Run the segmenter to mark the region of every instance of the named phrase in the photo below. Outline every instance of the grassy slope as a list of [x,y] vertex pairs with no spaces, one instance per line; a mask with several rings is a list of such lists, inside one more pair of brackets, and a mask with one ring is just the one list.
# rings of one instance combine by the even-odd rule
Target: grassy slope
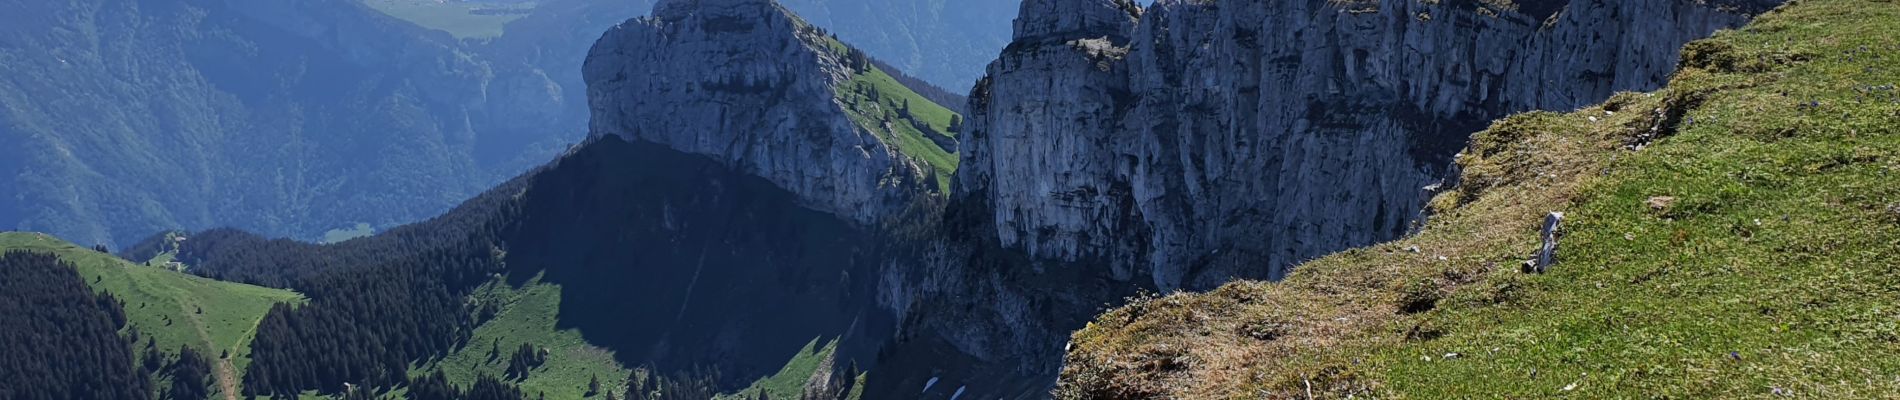
[[[1171,396],[1187,398],[1303,397],[1460,398],[1466,397],[1705,398],[1768,397],[1874,398],[1900,393],[1900,260],[1900,99],[1893,91],[1866,88],[1900,83],[1900,9],[1892,0],[1801,0],[1760,18],[1749,27],[1688,46],[1684,71],[1657,93],[1620,95],[1604,105],[1567,114],[1535,113],[1509,118],[1477,136],[1459,162],[1465,167],[1463,187],[1433,200],[1438,216],[1416,237],[1327,257],[1302,267],[1282,284],[1240,282],[1210,293],[1137,300],[1078,332],[1058,393],[1066,398]],[[1536,248],[1538,224],[1549,210],[1569,213],[1560,264],[1544,275],[1524,275],[1517,268]],[[1626,147],[1653,128],[1668,136],[1638,152]],[[1649,206],[1652,196],[1678,199],[1660,210]],[[1820,109],[1796,108],[1816,100]]]
[[[440,370],[455,384],[465,387],[473,383],[480,374],[503,377],[511,352],[523,343],[550,350],[546,363],[532,371],[527,379],[517,383],[525,393],[534,396],[545,394],[549,398],[572,399],[585,398],[587,383],[598,375],[602,386],[618,392],[623,390],[632,371],[619,364],[611,351],[587,343],[577,331],[556,329],[562,287],[535,279],[519,288],[500,282],[492,283],[480,289],[474,297],[478,302],[495,302],[503,305],[496,318],[479,326],[467,347],[412,371],[411,376],[424,376]],[[756,398],[759,391],[766,391],[773,398],[798,398],[806,382],[835,351],[835,342],[820,348],[818,338],[814,340],[777,373],[723,398]],[[488,352],[499,342],[500,355],[491,360]]]
[[[771,376],[763,378],[746,388],[731,394],[719,396],[719,399],[741,400],[759,398],[762,392],[772,399],[799,399],[808,380],[822,368],[827,366],[827,362],[836,352],[836,341],[830,341],[820,348],[821,339],[815,339],[808,344],[778,372]],[[861,393],[848,397],[855,400]],[[853,386],[857,390],[861,390],[861,386]]]
[[[937,145],[931,137],[946,141],[954,140],[949,128],[953,118],[962,118],[954,112],[925,98],[897,81],[887,73],[874,66],[866,71],[855,75],[852,80],[841,84],[835,94],[840,102],[845,105],[845,112],[852,121],[883,139],[892,142],[899,152],[920,161],[935,170],[942,191],[946,193],[949,179],[960,163],[957,155]],[[827,47],[842,58],[848,51],[846,45],[833,39],[825,38]],[[899,111],[908,102],[911,114],[922,126],[917,125],[903,119]]]
[[[456,385],[466,387],[474,382],[480,373],[502,378],[514,350],[524,343],[549,350],[546,363],[532,371],[527,379],[518,383],[524,393],[532,395],[546,394],[548,398],[581,399],[591,378],[597,376],[604,388],[623,388],[631,371],[621,366],[610,351],[588,344],[577,331],[556,329],[562,289],[557,285],[542,283],[537,279],[516,289],[503,282],[495,282],[481,288],[475,296],[476,301],[502,304],[501,312],[492,320],[478,327],[467,347],[413,372],[416,377],[429,374],[440,368]],[[500,347],[499,355],[491,360],[488,353],[497,342]]]
[[110,293],[122,301],[130,324],[148,338],[155,339],[160,349],[175,355],[181,345],[189,345],[214,358],[229,350],[233,358],[228,366],[230,375],[218,376],[222,385],[226,379],[234,386],[238,375],[248,363],[248,346],[257,323],[273,304],[281,302],[301,302],[301,296],[293,292],[240,284],[221,282],[159,268],[136,265],[115,257],[40,234],[10,232],[0,234],[0,251],[23,250],[55,254],[74,264],[94,289]]

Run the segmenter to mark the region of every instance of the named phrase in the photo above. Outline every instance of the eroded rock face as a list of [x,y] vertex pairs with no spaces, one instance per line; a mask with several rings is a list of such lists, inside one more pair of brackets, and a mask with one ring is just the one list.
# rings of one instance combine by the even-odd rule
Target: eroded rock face
[[973,93],[971,131],[962,143],[964,162],[955,182],[957,198],[986,205],[1002,244],[1048,261],[1101,261],[1122,279],[1149,279],[1160,289],[1210,287],[1237,277],[1279,279],[1291,265],[1321,255],[1402,235],[1467,137],[1500,116],[1533,109],[1566,110],[1605,99],[1615,91],[1653,89],[1674,71],[1679,47],[1718,29],[1737,26],[1776,1],[1708,2],[1636,0],[1522,2],[1518,11],[1480,9],[1476,2],[1358,1],[1311,0],[1247,2],[1164,0],[1145,11],[1110,0],[1031,0],[1017,22],[1018,40],[989,67],[989,76]]
[[1015,42],[1020,43],[1045,39],[1063,41],[1073,38],[1089,38],[1112,37],[1123,40],[1130,35],[1140,11],[1140,7],[1130,0],[1024,0],[1014,23]]
[[609,30],[594,47],[582,71],[589,88],[593,135],[617,135],[625,139],[658,143],[683,152],[708,156],[740,170],[764,178],[796,194],[805,206],[869,224],[901,206],[907,197],[922,191],[915,189],[919,168],[871,133],[852,123],[834,96],[834,89],[852,76],[841,55],[827,48],[827,39],[771,0],[667,0],[656,4],[652,17],[635,19]]

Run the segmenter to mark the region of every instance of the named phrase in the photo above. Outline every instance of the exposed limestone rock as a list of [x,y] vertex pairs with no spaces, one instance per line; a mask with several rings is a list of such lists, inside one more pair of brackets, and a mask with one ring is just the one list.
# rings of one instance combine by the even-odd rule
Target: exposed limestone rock
[[1535,272],[1540,274],[1546,272],[1558,262],[1557,255],[1559,243],[1562,234],[1561,227],[1565,217],[1564,213],[1558,212],[1548,214],[1542,228],[1540,236],[1542,243],[1536,259]]
[[1036,0],[1026,2],[1018,24],[1018,40],[995,61],[972,97],[971,131],[961,146],[965,161],[956,179],[958,198],[989,210],[1001,243],[1046,261],[1103,261],[1119,279],[1149,279],[1160,289],[1209,287],[1237,277],[1278,279],[1293,264],[1334,251],[1396,237],[1406,231],[1429,194],[1425,189],[1440,179],[1468,137],[1496,117],[1533,109],[1567,110],[1601,100],[1617,91],[1652,89],[1674,72],[1679,47],[1718,29],[1739,25],[1775,2],[1612,0],[1587,2],[1521,1],[1521,12],[1483,9],[1476,2],[1356,1],[1305,0],[1257,2],[1163,0],[1147,11],[1109,0]]
[[[1127,183],[1117,184],[1115,134],[1125,111],[1115,101],[1129,95],[1127,65],[1118,58],[1126,53],[1126,39],[1098,34],[1130,32],[1134,26],[1133,14],[1101,18],[1102,12],[1121,12],[1106,0],[1033,0],[1024,3],[1024,14],[1017,21],[1019,35],[1030,34],[1032,39],[1015,42],[992,64],[989,78],[979,83],[973,100],[971,138],[962,142],[959,152],[967,161],[962,167],[982,170],[958,172],[963,195],[987,196],[996,208],[996,221],[998,234],[1004,244],[1020,245],[1033,254],[1067,255],[1071,259],[1099,249],[1122,248],[1144,243],[1123,229],[1138,228],[1125,213],[1132,210]],[[1124,279],[1131,277],[1124,262],[1116,274]],[[1098,12],[1085,12],[1078,3],[1086,3]],[[1041,13],[1059,11],[1063,14],[1045,17]]]
[[589,87],[593,135],[609,135],[661,144],[680,151],[708,156],[736,168],[764,178],[798,195],[805,206],[869,224],[901,207],[918,184],[919,168],[888,144],[850,121],[834,97],[835,88],[853,75],[842,55],[828,49],[828,40],[771,0],[667,0],[656,4],[652,17],[635,19],[609,30],[591,51],[583,72]]
[[1019,43],[1031,41],[1066,41],[1073,38],[1093,38],[1108,37],[1124,40],[1130,35],[1141,8],[1130,0],[1025,0],[1022,5],[1015,23],[1015,41]]

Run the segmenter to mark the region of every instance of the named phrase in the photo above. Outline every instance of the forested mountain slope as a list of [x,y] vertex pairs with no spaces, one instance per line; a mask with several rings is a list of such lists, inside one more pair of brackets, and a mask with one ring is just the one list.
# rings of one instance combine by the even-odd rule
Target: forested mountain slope
[[[0,4],[14,10],[1,17],[0,79],[0,138],[15,144],[0,151],[0,228],[49,232],[70,240],[121,246],[159,229],[200,229],[229,226],[271,235],[310,239],[360,224],[382,230],[440,213],[457,202],[550,158],[583,135],[588,114],[579,70],[588,49],[606,28],[650,10],[651,1],[562,0],[536,4],[492,38],[463,38],[388,16],[356,0],[302,0],[278,2],[89,0],[72,2],[14,1]],[[1010,4],[959,5],[870,2],[858,5],[798,2],[797,7],[849,9],[834,24],[846,37],[904,37],[871,51],[911,69],[931,68],[930,79],[953,90],[926,88],[921,81],[903,81],[939,101],[959,101],[986,53],[1001,45]],[[890,29],[930,29],[943,35],[918,36],[891,33]],[[897,14],[914,25],[884,23]]]
[[5,341],[0,350],[6,362],[0,362],[6,381],[0,388],[0,396],[25,399],[78,398],[154,399],[149,372],[136,369],[130,340],[117,334],[127,320],[117,298],[89,290],[80,276],[71,266],[48,254],[7,251],[0,254],[0,312],[0,335]]
[[[484,377],[504,379],[530,393],[571,394],[595,377],[618,394],[650,373],[665,385],[712,393],[768,390],[781,396],[804,391],[808,379],[830,382],[834,371],[873,361],[872,353],[894,328],[894,316],[878,308],[874,290],[881,263],[894,248],[889,240],[839,217],[802,208],[789,193],[757,177],[740,174],[709,159],[653,145],[608,137],[590,142],[554,164],[493,191],[440,218],[369,237],[326,246],[258,239],[233,230],[190,235],[178,255],[200,273],[288,285],[309,295],[309,306],[273,309],[260,325],[243,387],[250,394],[318,392],[343,395],[346,382],[376,390],[417,390],[440,370],[450,384],[467,387]],[[825,393],[848,393],[853,378],[839,378]],[[789,388],[771,379],[798,381]],[[420,369],[394,368],[414,362]]]
[[[1283,283],[1239,282],[1208,293],[1142,299],[1106,314],[1075,336],[1057,397],[1081,399],[1184,398],[1470,398],[1474,397],[1875,398],[1897,393],[1900,349],[1894,325],[1900,232],[1900,98],[1893,90],[1900,41],[1885,33],[1900,28],[1900,11],[1887,1],[1805,0],[1791,3],[1741,29],[1689,44],[1673,81],[1657,92],[1619,94],[1607,102],[1568,113],[1535,112],[1504,119],[1478,135],[1458,158],[1462,179],[1432,202],[1434,217],[1417,236],[1329,256],[1299,267]],[[1551,212],[1563,213],[1554,265],[1539,265],[1541,275],[1525,271],[1544,243],[1540,230]]]
[[[135,263],[42,234],[9,232],[0,234],[0,252],[32,255],[21,259],[56,258],[61,267],[77,276],[80,284],[116,302],[113,307],[124,327],[123,334],[142,374],[157,374],[156,388],[179,391],[187,388],[166,378],[202,383],[203,394],[235,395],[239,375],[250,362],[250,343],[258,322],[274,304],[297,304],[303,299],[293,292],[206,279],[175,270],[184,266],[164,262]],[[61,334],[82,335],[79,325],[49,328],[20,323],[7,323],[9,327],[37,329],[37,334]],[[18,277],[20,285],[0,293],[7,297],[31,292],[29,287],[52,288],[57,285]],[[203,361],[196,372],[182,373],[169,366],[190,358]],[[87,368],[103,378],[112,377],[109,365],[97,365]],[[7,374],[6,385],[22,384],[28,375]],[[34,390],[15,392],[19,399],[50,392]],[[10,361],[48,360],[8,355]],[[3,268],[31,268],[11,263]],[[50,368],[28,362],[29,368]],[[6,346],[26,350],[27,345]],[[33,271],[0,271],[25,274]],[[182,353],[188,346],[194,354]]]
[[[877,295],[890,259],[911,247],[889,226],[932,215],[943,197],[940,177],[954,167],[954,114],[897,82],[863,54],[766,0],[673,1],[654,16],[628,23],[603,39],[594,53],[614,55],[589,66],[596,121],[595,138],[546,166],[489,192],[438,218],[330,246],[267,239],[228,228],[187,235],[177,254],[196,274],[296,289],[310,297],[309,306],[275,308],[260,324],[243,390],[250,394],[346,393],[347,383],[372,391],[479,386],[486,375],[529,393],[573,394],[579,382],[605,381],[615,393],[670,387],[692,393],[794,397],[806,391],[844,397],[860,386],[854,369],[873,365],[878,347],[893,337],[898,318]],[[841,151],[832,163],[810,163],[850,173],[805,175],[808,152],[765,151],[786,148],[830,149],[851,142],[859,158]],[[132,248],[141,254],[159,248],[167,233]],[[838,199],[864,199],[849,209],[824,204]],[[721,140],[757,145],[697,147]]]
[[[230,226],[304,238],[360,222],[383,228],[437,213],[460,200],[549,157],[578,135],[539,115],[552,104],[524,107],[510,99],[532,98],[536,85],[489,85],[510,80],[464,50],[449,35],[418,28],[346,0],[305,0],[274,2],[161,0],[157,1],[90,0],[69,2],[10,1],[0,27],[0,133],[9,144],[0,174],[8,198],[0,211],[0,227],[42,231],[86,243],[124,244],[160,229]],[[533,123],[533,131],[514,130]]]

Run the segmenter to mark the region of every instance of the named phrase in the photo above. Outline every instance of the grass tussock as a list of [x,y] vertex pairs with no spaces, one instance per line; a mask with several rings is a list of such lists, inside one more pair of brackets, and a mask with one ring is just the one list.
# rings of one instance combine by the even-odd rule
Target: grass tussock
[[[1900,95],[1891,90],[1900,70],[1900,7],[1883,0],[1799,0],[1761,17],[1753,25],[1687,46],[1682,70],[1663,91],[1621,94],[1599,106],[1568,113],[1535,112],[1506,118],[1476,136],[1460,158],[1462,185],[1432,201],[1435,218],[1416,237],[1335,254],[1301,267],[1282,283],[1236,282],[1212,292],[1136,299],[1077,332],[1056,395],[1071,399],[1197,398],[1545,398],[1737,398],[1766,397],[1877,398],[1900,392],[1900,233]],[[1545,214],[1567,213],[1559,264],[1543,275],[1525,274],[1519,266],[1534,254]]]

